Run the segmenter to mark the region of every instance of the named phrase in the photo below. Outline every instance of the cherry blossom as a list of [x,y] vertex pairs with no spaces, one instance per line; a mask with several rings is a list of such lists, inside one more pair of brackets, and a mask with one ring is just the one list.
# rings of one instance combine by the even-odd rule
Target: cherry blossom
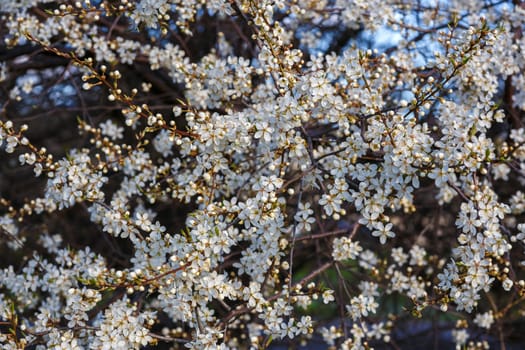
[[521,321],[525,299],[525,142],[524,41],[525,8],[519,1],[402,1],[170,0],[66,1],[29,0],[0,2],[0,26],[3,38],[0,67],[0,253],[0,330],[0,347],[7,349],[138,349],[162,344],[175,349],[240,349],[271,348],[272,342],[296,347],[320,339],[333,348],[362,349],[405,341],[400,335],[411,321],[440,319],[440,313],[453,314],[455,322],[446,321],[446,335],[459,348],[482,349],[495,342],[511,342],[514,335],[503,326]]

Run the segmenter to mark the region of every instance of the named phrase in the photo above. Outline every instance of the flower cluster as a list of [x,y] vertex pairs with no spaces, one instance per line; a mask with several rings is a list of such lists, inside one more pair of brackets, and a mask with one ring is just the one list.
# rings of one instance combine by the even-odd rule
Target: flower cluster
[[515,335],[503,329],[510,322],[522,324],[525,304],[525,95],[525,7],[516,1],[450,1],[444,2],[396,1],[178,0],[26,1],[0,3],[0,29],[5,39],[0,55],[0,246],[0,276],[0,348],[5,349],[140,349],[166,343],[173,349],[241,349],[272,348],[272,342],[286,342],[293,346],[319,341],[341,349],[370,349],[385,343],[397,348],[405,346],[412,321],[427,333],[435,331],[429,320],[443,319],[443,332],[432,338],[460,348],[485,349],[497,341],[501,346]]

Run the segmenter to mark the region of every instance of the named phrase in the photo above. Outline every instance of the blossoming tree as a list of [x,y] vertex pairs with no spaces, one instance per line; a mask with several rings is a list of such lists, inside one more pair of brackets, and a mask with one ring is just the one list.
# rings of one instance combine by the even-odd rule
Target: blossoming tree
[[406,341],[414,328],[425,336],[433,334],[436,348],[450,343],[471,349],[504,348],[525,324],[525,272],[525,133],[522,125],[525,111],[525,6],[522,1],[264,0],[69,0],[0,1],[0,82],[0,342],[2,349],[137,349],[141,348],[262,349],[279,343],[347,349],[410,348]]

